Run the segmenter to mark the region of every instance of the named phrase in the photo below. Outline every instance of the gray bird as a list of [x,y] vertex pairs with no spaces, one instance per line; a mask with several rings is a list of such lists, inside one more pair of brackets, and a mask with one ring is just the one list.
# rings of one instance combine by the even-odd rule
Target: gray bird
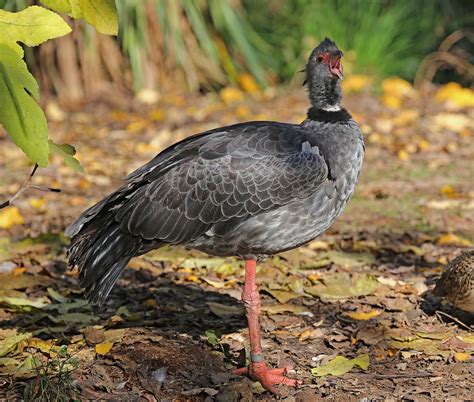
[[461,309],[474,314],[474,249],[458,256],[450,262],[439,279],[433,292],[436,296],[443,297],[451,304]]
[[301,125],[267,121],[250,122],[218,128],[192,136],[167,148],[146,164],[129,175],[121,187],[85,212],[65,231],[72,238],[69,254],[69,264],[79,266],[81,283],[89,300],[102,304],[131,258],[165,245],[182,245],[220,256],[239,256],[245,260],[245,283],[242,296],[247,312],[251,350],[251,362],[248,368],[237,369],[237,374],[246,374],[258,381],[269,391],[276,393],[275,384],[295,386],[301,382],[284,376],[289,368],[267,369],[262,352],[258,319],[260,308],[259,294],[255,282],[256,262],[268,256],[306,244],[328,229],[342,211],[353,194],[362,166],[364,154],[363,138],[358,125],[341,105],[342,53],[333,41],[327,38],[311,53],[306,66],[306,78],[311,106]]

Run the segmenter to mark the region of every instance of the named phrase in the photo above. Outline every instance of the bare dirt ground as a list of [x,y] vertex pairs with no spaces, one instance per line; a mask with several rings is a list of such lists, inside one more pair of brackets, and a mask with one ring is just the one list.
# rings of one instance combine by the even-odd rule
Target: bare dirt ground
[[[74,143],[87,174],[77,174],[56,160],[34,178],[35,184],[63,189],[61,194],[29,192],[15,204],[24,223],[0,228],[0,398],[76,399],[218,401],[274,400],[273,396],[245,378],[232,376],[232,369],[245,364],[246,321],[239,299],[244,265],[236,258],[216,258],[181,248],[165,248],[133,260],[104,306],[94,308],[82,300],[75,271],[67,271],[65,260],[66,239],[60,233],[83,210],[115,188],[127,173],[153,157],[158,151],[181,138],[206,129],[245,120],[302,121],[307,105],[303,90],[290,93],[276,93],[265,99],[244,98],[228,105],[215,96],[196,98],[165,96],[157,106],[146,107],[124,98],[86,104],[71,111],[49,102],[50,132],[56,142]],[[299,389],[281,389],[283,401],[388,399],[425,400],[470,400],[473,394],[474,317],[441,303],[429,293],[444,265],[458,254],[474,246],[474,183],[473,110],[451,109],[433,99],[433,94],[408,96],[397,110],[382,106],[379,98],[360,94],[347,97],[346,104],[366,133],[366,160],[357,193],[342,216],[326,234],[307,246],[272,258],[260,264],[258,277],[264,308],[262,316],[263,346],[270,365],[292,362],[296,370],[290,374],[305,381]],[[31,168],[9,140],[0,134],[0,202],[9,197],[26,178]],[[346,367],[333,367],[336,355],[369,363]]]

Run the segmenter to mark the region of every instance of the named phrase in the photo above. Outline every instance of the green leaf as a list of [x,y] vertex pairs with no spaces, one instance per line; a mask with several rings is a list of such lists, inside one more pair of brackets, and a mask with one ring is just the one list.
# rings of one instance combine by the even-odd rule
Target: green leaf
[[312,369],[311,371],[312,375],[317,377],[329,375],[340,376],[348,372],[353,368],[357,366],[364,370],[368,369],[369,363],[369,358],[368,354],[362,354],[353,359],[348,359],[342,356],[337,356],[326,364]]
[[25,334],[20,334],[12,336],[7,337],[6,339],[0,340],[0,357],[3,357],[14,349],[18,343],[31,337],[31,333],[23,333]]
[[28,46],[36,46],[48,40],[68,34],[72,30],[69,26],[60,16],[53,12],[44,8],[36,6],[31,6],[21,11],[16,13],[0,10],[0,42],[10,47],[22,57],[23,53],[21,46],[16,42],[21,42]]
[[39,96],[38,84],[27,68],[26,64],[19,54],[9,46],[0,43],[0,100],[0,122],[16,144],[26,155],[40,166],[45,167],[48,163],[49,148],[47,138],[47,124],[45,116],[38,104]]
[[71,3],[69,0],[41,0],[41,4],[42,3],[53,10],[60,13],[70,14],[72,12],[72,8]]
[[305,292],[313,296],[316,296],[326,300],[331,300],[344,299],[372,294],[380,285],[380,284],[374,276],[366,274],[360,275],[356,274],[350,275],[344,272],[338,273],[330,274],[321,278],[320,283],[304,288]]
[[103,0],[99,1],[95,0],[79,0],[80,9],[86,22],[95,27],[96,30],[100,33],[111,35],[118,35],[118,17],[115,2],[114,0]]
[[30,299],[19,297],[10,297],[0,293],[0,304],[5,304],[12,307],[17,307],[26,311],[30,311],[30,307],[41,308],[45,307],[48,303],[43,299],[30,300]]
[[206,335],[208,339],[208,343],[213,346],[217,345],[219,342],[219,338],[215,331],[213,330],[207,330],[206,332],[205,330],[205,335]]
[[56,154],[62,157],[67,165],[74,170],[80,172],[85,172],[79,161],[75,158],[73,156],[76,152],[74,147],[69,144],[57,144],[50,140],[49,141],[49,149],[51,153]]

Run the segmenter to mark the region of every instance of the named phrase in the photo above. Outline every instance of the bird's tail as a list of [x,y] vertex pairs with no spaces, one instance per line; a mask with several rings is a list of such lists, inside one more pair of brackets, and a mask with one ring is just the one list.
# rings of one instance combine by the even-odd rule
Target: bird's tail
[[119,224],[112,219],[112,223],[108,220],[95,217],[82,226],[72,237],[71,244],[68,251],[69,262],[70,266],[78,265],[80,272],[79,278],[82,286],[86,291],[84,296],[93,303],[101,305],[105,300],[131,258],[137,254],[140,245],[136,237],[121,230]]

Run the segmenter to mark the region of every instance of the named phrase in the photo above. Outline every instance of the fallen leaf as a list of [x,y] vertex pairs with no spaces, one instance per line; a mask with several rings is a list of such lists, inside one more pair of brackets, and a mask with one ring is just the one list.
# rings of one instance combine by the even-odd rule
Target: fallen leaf
[[30,206],[36,209],[41,209],[45,206],[46,202],[46,199],[43,197],[39,198],[31,198],[29,201]]
[[282,304],[286,304],[288,301],[304,296],[304,294],[298,293],[282,290],[274,290],[266,289],[264,290],[267,294],[268,293]]
[[287,304],[283,305],[273,304],[275,305],[262,305],[261,310],[270,314],[279,314],[288,312],[290,313],[312,317],[314,315],[308,309],[303,306],[291,304]]
[[435,95],[435,99],[442,102],[447,102],[452,104],[458,107],[470,107],[474,106],[474,93],[471,89],[467,88],[463,88],[459,83],[451,82],[447,84],[440,87]]
[[24,333],[22,334],[21,334],[10,336],[2,340],[0,340],[0,357],[4,356],[16,348],[17,344],[24,340],[28,339],[33,335],[30,333]]
[[413,88],[411,84],[407,81],[398,77],[390,77],[383,80],[381,84],[381,87],[384,94],[389,94],[395,97],[401,98],[402,97],[407,96],[413,93]]
[[456,352],[454,355],[454,357],[455,361],[459,362],[463,362],[468,361],[471,359],[471,355],[470,353],[462,352]]
[[467,239],[461,237],[457,235],[451,233],[440,236],[437,240],[438,245],[451,245],[469,247],[474,247],[474,243],[473,243]]
[[344,79],[341,84],[343,91],[347,93],[354,93],[361,92],[362,90],[371,86],[373,82],[373,77],[366,75],[356,74],[352,74]]
[[323,299],[345,299],[359,296],[368,295],[374,292],[380,285],[376,278],[370,275],[350,275],[344,272],[331,274],[321,278],[320,283],[304,288],[305,292],[311,295],[319,297]]
[[323,252],[318,255],[318,259],[328,259],[335,264],[339,265],[345,268],[349,268],[361,266],[370,264],[375,262],[374,256],[370,253],[352,253],[332,250],[332,251]]
[[100,355],[104,355],[108,353],[111,349],[114,343],[112,342],[103,342],[95,345],[95,349],[96,353]]
[[15,307],[19,307],[20,309],[27,308],[27,310],[32,307],[37,308],[42,308],[49,304],[43,299],[34,299],[34,300],[21,297],[13,297],[7,296],[1,293],[0,294],[0,303],[4,303],[10,306]]
[[363,321],[371,319],[378,316],[383,312],[379,310],[371,310],[367,312],[348,312],[344,313],[344,315],[356,320],[361,320]]
[[90,327],[86,328],[85,328],[83,332],[84,338],[89,345],[99,344],[104,342],[106,340],[105,336],[105,332],[103,328],[99,328]]
[[228,105],[234,103],[242,101],[244,99],[244,95],[242,91],[240,89],[233,87],[226,87],[221,90],[219,94],[223,102]]
[[317,377],[329,375],[338,376],[345,374],[355,367],[358,367],[364,370],[368,369],[369,363],[369,354],[363,354],[352,359],[348,359],[342,356],[337,356],[333,359],[324,365],[316,367],[311,370],[312,375]]
[[244,310],[242,306],[233,306],[212,302],[207,302],[206,304],[208,305],[212,313],[219,317],[224,317],[232,315],[242,315],[244,314]]
[[259,87],[252,75],[251,75],[247,73],[243,73],[238,76],[238,81],[241,87],[244,91],[248,93],[253,94],[259,93]]
[[18,208],[13,206],[0,211],[0,229],[9,229],[16,225],[20,225],[24,223],[24,219],[20,212]]
[[404,161],[408,160],[410,156],[408,152],[404,149],[398,151],[397,155],[399,159]]
[[4,274],[0,274],[0,288],[8,290],[13,289],[24,289],[38,285],[44,285],[52,283],[53,281],[52,279],[43,275],[26,275]]

